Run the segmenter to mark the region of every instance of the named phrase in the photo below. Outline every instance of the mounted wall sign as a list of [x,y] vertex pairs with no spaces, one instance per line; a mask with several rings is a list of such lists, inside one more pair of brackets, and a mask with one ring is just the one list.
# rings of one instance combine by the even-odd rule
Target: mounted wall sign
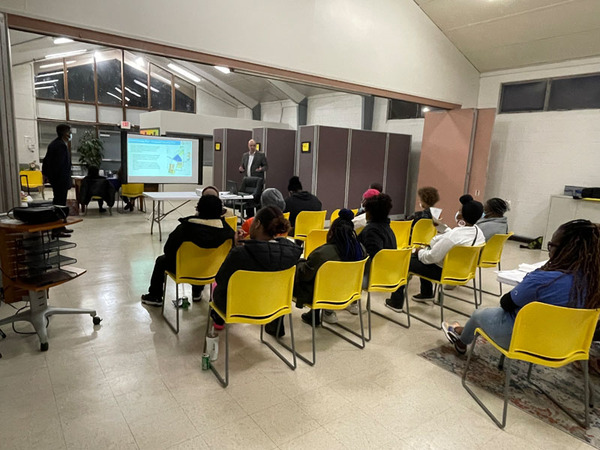
[[215,142],[214,149],[214,151],[221,151],[221,142]]
[[152,128],[148,129],[140,129],[140,133],[141,135],[154,136],[160,136],[160,129],[158,128]]
[[302,142],[301,145],[301,152],[304,153],[310,153],[311,149],[311,142]]

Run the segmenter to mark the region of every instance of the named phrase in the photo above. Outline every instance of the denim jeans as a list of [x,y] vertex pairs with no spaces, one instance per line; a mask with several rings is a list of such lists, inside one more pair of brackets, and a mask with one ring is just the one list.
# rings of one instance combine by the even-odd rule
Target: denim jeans
[[465,325],[461,335],[460,340],[465,344],[469,344],[473,341],[475,329],[480,328],[501,347],[505,349],[509,348],[511,338],[515,320],[513,316],[500,307],[490,308],[479,309],[475,311]]

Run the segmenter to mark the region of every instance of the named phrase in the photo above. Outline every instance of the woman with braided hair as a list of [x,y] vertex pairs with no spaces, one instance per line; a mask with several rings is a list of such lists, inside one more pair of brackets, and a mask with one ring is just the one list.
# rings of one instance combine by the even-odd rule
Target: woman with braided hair
[[504,234],[508,233],[508,227],[507,218],[503,216],[509,209],[508,202],[500,198],[490,198],[485,202],[483,215],[481,219],[477,221],[476,225],[480,228],[484,235],[486,242],[495,234]]
[[600,307],[600,227],[588,220],[579,219],[565,223],[557,229],[548,245],[549,253],[549,260],[544,266],[528,274],[519,285],[500,299],[500,307],[476,310],[464,326],[443,324],[443,330],[449,341],[453,343],[457,352],[461,354],[465,353],[468,345],[473,341],[475,328],[480,327],[496,342],[503,348],[508,349],[516,316],[521,308],[531,302],[540,302],[559,306],[594,309]]
[[[366,257],[367,253],[363,246],[359,243],[352,220],[354,216],[353,211],[342,208],[337,219],[332,223],[327,235],[327,240],[325,244],[315,249],[306,260],[302,259],[297,266],[294,290],[297,307],[312,303],[314,291],[314,283],[318,269],[327,261],[358,261]],[[336,311],[324,310],[322,319],[328,323],[337,323]],[[312,312],[302,313],[302,321],[312,325]],[[315,321],[318,326],[321,320],[320,311],[316,311]]]

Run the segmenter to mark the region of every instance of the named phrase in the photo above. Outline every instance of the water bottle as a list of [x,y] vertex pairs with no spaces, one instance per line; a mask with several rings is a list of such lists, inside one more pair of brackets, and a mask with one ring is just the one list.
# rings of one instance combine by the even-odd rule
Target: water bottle
[[211,327],[210,333],[206,337],[206,353],[208,353],[210,357],[210,361],[212,362],[216,361],[218,357],[219,345],[219,335],[215,332],[214,327]]

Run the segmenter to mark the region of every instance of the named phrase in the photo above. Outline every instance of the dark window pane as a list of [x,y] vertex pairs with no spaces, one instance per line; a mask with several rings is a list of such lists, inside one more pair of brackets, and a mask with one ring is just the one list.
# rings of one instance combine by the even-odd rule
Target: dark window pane
[[73,62],[67,62],[67,70],[68,94],[69,100],[88,102],[95,103],[94,72],[94,63],[93,58],[87,56],[78,59]]
[[103,104],[118,105],[122,105],[121,66],[121,51],[108,51],[100,54],[96,59],[96,65],[98,85],[98,102]]
[[181,79],[175,77],[175,110],[182,112],[195,113],[195,86],[188,82]]
[[171,74],[155,66],[151,66],[151,108],[155,110],[172,110],[172,87]]
[[501,101],[500,112],[538,111],[544,110],[544,103],[545,99],[547,82],[543,81],[530,82],[524,83],[503,85]]
[[148,64],[140,58],[136,60],[133,55],[125,52],[124,77],[124,88],[125,106],[148,108],[147,76]]
[[34,84],[36,97],[42,99],[59,99],[64,100],[64,69],[62,60],[59,62],[53,62],[39,63],[35,65],[35,73]]
[[39,154],[39,160],[42,161],[46,154],[48,145],[57,137],[56,126],[61,122],[50,122],[38,121],[38,132]]
[[405,101],[392,99],[390,102],[388,117],[389,120],[400,119],[406,119],[415,118],[419,117],[419,104]]
[[600,108],[600,75],[593,75],[595,76],[576,77],[564,79],[557,79],[551,81],[550,95],[548,109],[553,110],[587,109],[596,108]]

